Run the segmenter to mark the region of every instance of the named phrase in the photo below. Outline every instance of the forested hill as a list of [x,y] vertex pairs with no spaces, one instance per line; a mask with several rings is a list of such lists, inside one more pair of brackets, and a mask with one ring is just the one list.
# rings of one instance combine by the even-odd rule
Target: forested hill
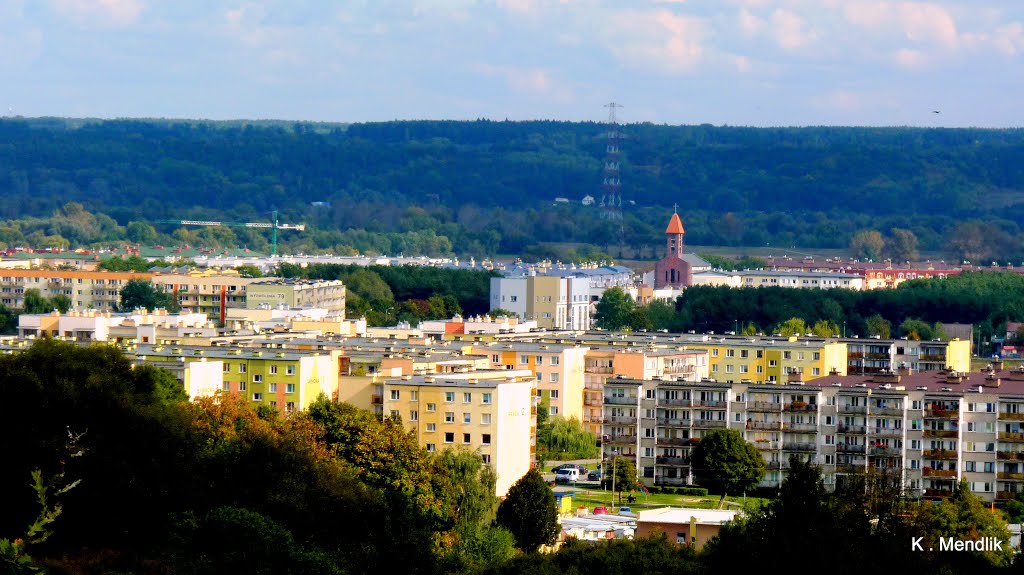
[[[303,219],[319,229],[363,228],[384,233],[429,229],[456,241],[472,241],[480,251],[516,250],[537,242],[574,241],[605,245],[608,230],[595,222],[596,206],[585,211],[578,201],[588,193],[600,199],[605,126],[599,123],[458,121],[411,121],[342,125],[308,124],[258,124],[157,121],[84,121],[0,119],[0,219],[48,216],[69,201],[81,202],[88,211],[107,213],[121,224],[181,216],[250,219],[275,208],[292,220]],[[912,229],[925,249],[945,249],[947,236],[961,220],[980,219],[1000,233],[998,255],[1016,256],[1024,199],[1024,130],[873,128],[753,128],[635,124],[623,126],[622,159],[623,196],[627,203],[628,243],[656,242],[672,204],[678,202],[691,244],[846,246],[854,232],[868,227],[887,233],[892,226]],[[555,196],[571,199],[571,208],[551,206]],[[331,207],[311,208],[311,202],[329,202]],[[408,214],[409,205],[424,209]]]

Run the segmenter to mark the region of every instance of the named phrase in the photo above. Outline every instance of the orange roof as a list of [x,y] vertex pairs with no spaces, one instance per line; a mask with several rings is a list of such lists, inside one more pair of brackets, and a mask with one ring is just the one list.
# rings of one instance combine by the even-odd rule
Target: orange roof
[[674,213],[670,221],[666,230],[666,234],[684,234],[685,232],[680,218],[678,213]]

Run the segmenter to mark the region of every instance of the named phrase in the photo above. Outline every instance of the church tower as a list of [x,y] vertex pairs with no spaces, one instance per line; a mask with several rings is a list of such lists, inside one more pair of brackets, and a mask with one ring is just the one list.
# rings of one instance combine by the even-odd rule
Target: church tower
[[674,212],[666,229],[666,254],[655,266],[654,279],[654,288],[659,289],[668,287],[675,288],[685,288],[692,284],[692,272],[690,264],[684,258],[684,237],[685,231],[679,214]]

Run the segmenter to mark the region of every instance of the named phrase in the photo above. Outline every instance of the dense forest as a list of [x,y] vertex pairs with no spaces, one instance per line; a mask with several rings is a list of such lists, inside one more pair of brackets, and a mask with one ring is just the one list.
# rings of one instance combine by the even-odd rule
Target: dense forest
[[500,504],[494,494],[494,473],[475,453],[448,449],[429,454],[399,422],[320,397],[308,410],[285,417],[237,397],[206,398],[191,403],[171,373],[151,367],[133,367],[117,348],[102,343],[89,347],[42,339],[20,354],[0,356],[0,391],[15,408],[0,420],[0,485],[5,495],[4,513],[0,514],[0,572],[16,574],[44,572],[73,575],[110,573],[185,574],[372,574],[577,573],[624,574],[780,571],[796,561],[835,573],[891,572],[966,573],[1008,572],[1014,558],[1010,550],[975,553],[911,552],[910,537],[921,537],[926,550],[941,538],[1009,537],[1003,518],[991,512],[963,485],[942,503],[905,501],[887,478],[867,476],[826,493],[819,470],[793,457],[787,480],[772,502],[748,507],[746,515],[697,553],[660,536],[593,544],[571,541],[557,553],[536,553],[538,543],[556,534],[554,496],[535,469],[524,475]]
[[280,210],[283,222],[305,222],[309,230],[282,236],[285,249],[297,252],[447,254],[544,253],[543,245],[560,242],[589,243],[617,256],[622,245],[653,259],[672,205],[678,203],[691,245],[847,248],[858,231],[876,230],[888,236],[893,228],[912,231],[921,249],[977,259],[1021,259],[1024,193],[1024,130],[876,128],[755,128],[637,124],[623,126],[621,165],[625,214],[620,243],[619,226],[600,219],[598,207],[579,203],[588,194],[600,200],[606,126],[599,123],[459,121],[410,121],[343,125],[136,121],[77,121],[57,119],[0,119],[0,242],[8,246],[29,243],[71,246],[117,241],[266,246],[266,234],[246,228],[179,229],[156,220],[186,218],[267,222],[271,210]]

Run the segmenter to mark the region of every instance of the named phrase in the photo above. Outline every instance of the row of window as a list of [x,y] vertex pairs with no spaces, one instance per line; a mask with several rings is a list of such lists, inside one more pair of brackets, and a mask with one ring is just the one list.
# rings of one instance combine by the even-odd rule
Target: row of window
[[[279,366],[275,365],[269,365],[269,375],[277,375],[279,372]],[[287,365],[285,372],[286,375],[295,375],[295,365]],[[238,366],[238,373],[247,373],[247,364],[241,362]],[[223,370],[226,374],[231,371],[231,364],[227,362],[223,362]],[[255,378],[260,376],[254,376],[254,382]]]
[[[287,393],[295,393],[296,388],[296,384],[292,383],[287,383],[285,391]],[[268,386],[268,393],[277,393],[278,389],[278,384],[274,383],[270,383]],[[247,391],[247,384],[244,380],[239,383],[239,391]],[[224,381],[221,388],[225,391],[230,391],[230,382]],[[262,380],[257,381],[258,376],[254,376],[254,383],[261,383]]]
[[[449,444],[455,443],[455,432],[446,432],[444,435],[444,443]],[[491,445],[491,434],[481,434],[481,445]],[[462,433],[462,444],[471,444],[471,433]],[[432,451],[429,446],[433,444],[428,443],[428,447],[428,451]]]
[[[749,350],[744,349],[736,350],[734,349],[726,349],[725,357],[731,358],[736,357],[736,352],[739,351],[739,358],[749,358]],[[791,360],[794,352],[788,351],[783,351],[783,360]],[[801,351],[795,353],[798,361],[805,360],[805,352]],[[719,348],[711,348],[711,357],[719,357]],[[761,359],[764,357],[764,350],[756,349],[756,358]],[[812,352],[812,359],[816,361],[820,359],[821,355],[820,352]],[[769,367],[775,367],[775,360],[769,360]]]
[[[462,392],[462,404],[471,404],[473,401],[473,392]],[[486,392],[481,394],[481,404],[492,404],[492,393]],[[401,390],[394,389],[390,391],[390,400],[397,401],[401,399]],[[456,399],[456,392],[445,392],[445,403],[454,403]],[[416,390],[412,390],[408,392],[409,394],[409,401],[419,401],[419,392]],[[427,407],[426,411],[431,412],[436,411],[436,403],[426,403]]]

